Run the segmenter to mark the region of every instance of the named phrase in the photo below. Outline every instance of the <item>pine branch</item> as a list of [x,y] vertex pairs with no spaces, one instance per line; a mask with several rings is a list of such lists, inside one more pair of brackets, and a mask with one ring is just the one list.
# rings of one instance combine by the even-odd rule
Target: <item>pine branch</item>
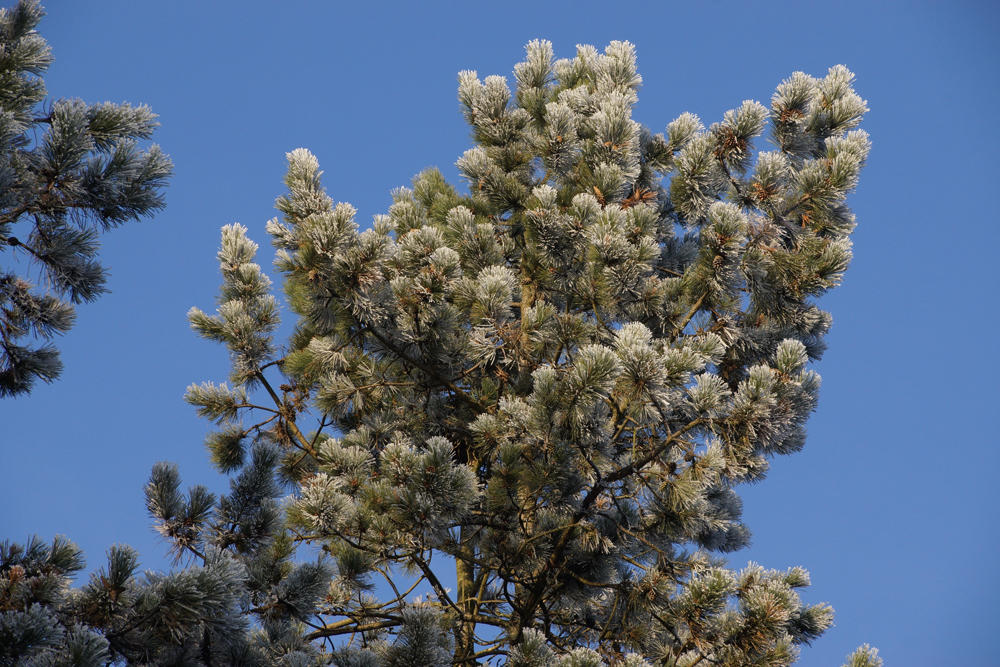
[[414,366],[434,380],[440,385],[450,390],[461,400],[471,407],[478,415],[488,411],[486,407],[452,382],[433,369],[422,362],[408,357],[405,353],[369,325],[364,328],[371,333],[382,345],[391,351],[401,360]]
[[708,294],[707,290],[695,303],[683,318],[679,326],[675,328],[672,338],[675,339],[680,336],[683,331],[693,318],[701,307],[704,300]]
[[649,454],[638,461],[633,462],[614,473],[606,477],[603,481],[607,484],[613,483],[622,479],[641,469],[661,455],[674,441],[679,440],[681,436],[692,429],[705,423],[705,419],[697,418],[669,436],[665,439]]
[[684,274],[657,265],[653,267],[658,270],[668,274],[675,277],[683,277]]
[[440,600],[458,614],[459,618],[465,619],[466,613],[455,604],[451,599],[443,585],[434,573],[432,568],[423,558],[411,554],[409,558],[420,570],[434,589]]
[[574,530],[586,515],[589,508],[609,485],[630,475],[656,458],[676,439],[688,431],[704,422],[699,417],[670,435],[651,453],[639,461],[631,463],[599,481],[589,491],[582,502],[580,509],[575,512],[569,524],[564,527],[562,534],[545,564],[530,577],[535,582],[530,588],[529,597],[519,612],[518,628],[512,643],[517,644],[521,640],[523,630],[531,625],[531,619],[544,594],[549,573],[560,570],[564,564],[564,552],[570,541]]
[[284,423],[298,441],[298,446],[315,459],[319,458],[318,454],[309,441],[304,435],[295,423],[293,416],[289,415],[285,405],[270,385],[262,372],[258,371],[255,375],[257,377],[273,400],[283,418]]
[[354,619],[345,619],[332,624],[328,624],[304,637],[308,641],[312,641],[317,639],[347,634],[353,634],[367,632],[374,630],[398,627],[404,624],[400,617],[399,619],[378,621],[360,624]]

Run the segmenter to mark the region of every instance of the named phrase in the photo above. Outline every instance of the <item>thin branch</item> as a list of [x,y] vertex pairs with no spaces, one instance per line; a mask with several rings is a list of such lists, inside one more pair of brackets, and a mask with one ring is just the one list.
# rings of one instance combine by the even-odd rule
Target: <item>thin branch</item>
[[266,379],[262,372],[258,371],[255,375],[259,379],[279,410],[283,415],[285,424],[292,434],[300,443],[300,447],[310,454],[313,458],[318,459],[318,455],[316,451],[295,423],[291,416],[283,412],[285,406],[282,400],[278,396]]
[[682,320],[681,324],[677,327],[676,327],[672,337],[675,338],[679,336],[690,322],[701,307],[704,300],[707,297],[708,293],[707,290],[695,303]]
[[362,624],[358,624],[355,619],[349,618],[335,623],[326,625],[319,629],[307,635],[306,640],[310,641],[321,638],[347,634],[352,634],[374,630],[402,626],[402,620],[386,620]]
[[659,266],[654,266],[654,268],[658,270],[676,277],[683,277],[684,274]]

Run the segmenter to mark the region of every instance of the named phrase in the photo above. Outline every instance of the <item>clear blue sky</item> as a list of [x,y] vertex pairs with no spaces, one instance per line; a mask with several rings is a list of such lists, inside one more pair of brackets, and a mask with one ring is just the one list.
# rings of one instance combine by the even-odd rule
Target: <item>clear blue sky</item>
[[768,102],[776,84],[798,69],[817,76],[841,62],[857,73],[857,89],[872,109],[864,124],[875,145],[852,205],[858,218],[854,263],[843,285],[819,303],[835,317],[828,353],[815,367],[825,380],[804,452],[775,462],[768,480],[743,492],[755,546],[730,558],[736,568],[752,558],[768,567],[806,566],[814,579],[805,599],[832,603],[837,625],[803,654],[800,665],[836,667],[861,642],[877,646],[889,665],[994,665],[1000,652],[998,551],[1000,544],[1000,444],[997,407],[1000,210],[994,200],[1000,181],[1000,10],[996,2],[738,2],[734,0],[534,3],[76,2],[51,0],[41,27],[57,58],[46,78],[51,96],[150,104],[163,123],[155,138],[176,164],[165,213],[106,235],[102,257],[111,268],[110,295],[80,309],[76,328],[59,341],[66,368],[61,381],[0,405],[0,540],[65,534],[85,548],[92,568],[102,564],[107,546],[122,541],[141,549],[144,567],[167,567],[143,508],[142,486],[156,460],[179,462],[185,481],[222,489],[225,481],[208,467],[202,441],[207,427],[181,399],[188,383],[226,379],[226,352],[190,333],[184,313],[194,305],[210,311],[219,280],[214,258],[221,225],[237,221],[249,226],[268,267],[271,255],[263,227],[282,188],[285,152],[305,146],[319,157],[331,197],[356,205],[362,224],[389,207],[389,191],[432,164],[457,183],[454,162],[470,144],[456,101],[456,72],[509,75],[529,39],[551,39],[559,57],[572,56],[577,42],[603,47],[614,38],[636,43],[644,83],[635,118],[657,131],[686,110],[711,123],[747,98]]

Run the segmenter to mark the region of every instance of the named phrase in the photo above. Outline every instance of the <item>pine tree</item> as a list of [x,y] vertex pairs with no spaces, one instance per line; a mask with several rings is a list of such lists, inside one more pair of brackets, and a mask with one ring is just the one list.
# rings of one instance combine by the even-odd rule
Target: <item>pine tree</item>
[[[362,232],[352,207],[327,197],[316,158],[302,148],[288,154],[287,192],[276,204],[283,217],[268,224],[296,329],[283,349],[273,343],[278,308],[243,226],[226,226],[219,258],[224,278],[218,315],[190,312],[193,328],[231,351],[231,385],[193,385],[186,399],[222,427],[207,439],[213,460],[222,472],[242,471],[249,448],[269,447],[281,453],[274,473],[293,489],[282,534],[328,553],[336,571],[307,638],[340,646],[336,664],[506,663],[512,665],[787,665],[833,622],[829,605],[802,603],[798,592],[810,583],[805,570],[727,569],[722,556],[749,544],[736,486],[763,478],[770,457],[802,448],[805,422],[816,405],[820,377],[807,365],[821,356],[831,320],[813,301],[840,282],[850,260],[854,217],[845,203],[870,150],[867,135],[856,128],[867,108],[842,65],[819,79],[797,72],[779,86],[769,108],[748,100],[709,127],[685,113],[656,135],[630,118],[641,81],[632,44],[615,41],[603,52],[579,46],[576,58],[556,61],[548,42],[535,41],[516,70],[513,92],[502,77],[459,74],[459,99],[476,145],[456,163],[471,188],[463,195],[434,170],[424,171]],[[753,143],[769,128],[774,150],[760,152]],[[385,653],[387,645],[422,655],[421,660]],[[428,598],[414,606],[413,593],[427,588]]]
[[[224,226],[218,258],[223,276],[217,314],[189,313],[196,332],[227,347],[233,364],[228,383],[191,385],[185,398],[220,427],[206,438],[214,465],[231,478],[230,492],[219,499],[198,485],[183,493],[177,467],[158,463],[146,488],[147,508],[183,570],[137,577],[134,552],[119,546],[87,586],[73,591],[66,584],[81,558],[65,541],[0,548],[0,664],[141,664],[401,667],[488,664],[524,667],[787,665],[832,623],[832,608],[799,598],[810,579],[804,570],[729,569],[723,556],[748,544],[736,487],[763,478],[770,457],[802,448],[805,420],[816,405],[819,378],[807,365],[820,357],[830,320],[812,301],[839,282],[848,265],[854,219],[845,203],[868,151],[867,135],[856,129],[866,108],[842,66],[819,80],[798,72],[779,86],[769,109],[748,101],[708,128],[686,113],[656,136],[630,119],[639,83],[632,45],[616,41],[602,53],[580,46],[574,59],[556,61],[548,42],[531,42],[511,92],[503,78],[460,74],[459,97],[476,144],[457,163],[471,188],[462,195],[433,169],[393,193],[394,205],[361,232],[349,204],[334,204],[321,185],[318,161],[302,148],[288,154],[287,192],[276,204],[283,217],[268,224],[288,305],[299,319],[285,346],[275,345],[279,306],[243,226]],[[847,659],[850,667],[878,667],[877,653],[865,645]],[[768,125],[775,151],[753,147]]]
[[161,190],[171,172],[171,161],[154,145],[142,151],[137,142],[151,137],[157,118],[148,107],[125,104],[87,104],[79,100],[46,101],[46,90],[41,76],[52,62],[51,50],[35,29],[44,14],[36,0],[22,0],[15,8],[0,10],[0,250],[14,262],[25,260],[27,267],[37,269],[43,283],[40,290],[26,276],[0,266],[0,398],[29,393],[36,380],[50,382],[59,376],[63,366],[50,339],[69,330],[74,322],[74,304],[92,301],[105,292],[106,274],[97,257],[100,233],[164,208]]

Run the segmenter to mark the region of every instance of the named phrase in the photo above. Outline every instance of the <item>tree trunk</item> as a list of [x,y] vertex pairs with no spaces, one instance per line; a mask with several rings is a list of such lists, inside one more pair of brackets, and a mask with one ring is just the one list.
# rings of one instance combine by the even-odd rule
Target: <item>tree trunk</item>
[[476,613],[475,567],[473,563],[474,555],[474,548],[469,541],[471,528],[463,525],[460,534],[460,543],[458,555],[456,561],[457,597],[459,608],[467,615],[467,619],[462,619],[458,630],[455,651],[455,660],[467,659],[475,653],[475,622],[471,619]]

